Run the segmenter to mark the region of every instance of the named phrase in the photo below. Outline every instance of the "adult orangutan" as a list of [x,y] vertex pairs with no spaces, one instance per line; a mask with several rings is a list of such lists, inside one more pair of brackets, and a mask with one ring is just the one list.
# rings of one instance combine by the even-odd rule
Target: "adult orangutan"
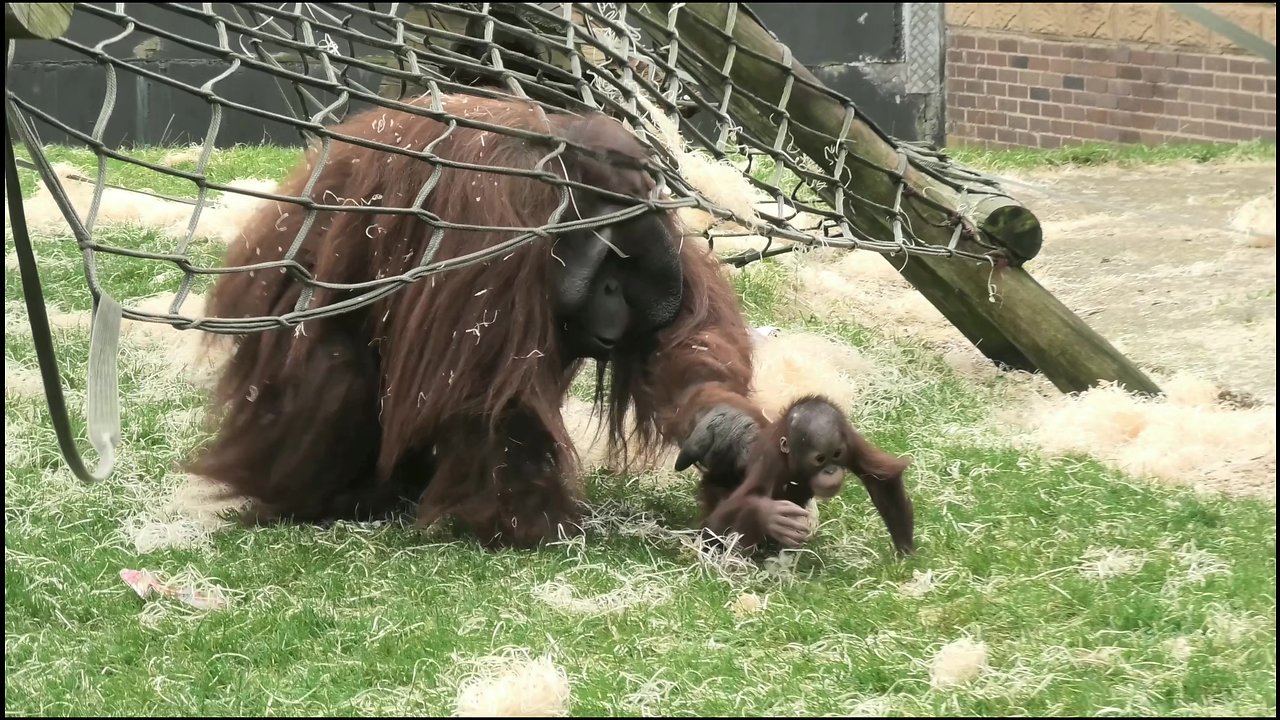
[[[573,376],[589,358],[613,368],[610,388],[597,387],[597,403],[607,407],[610,449],[632,458],[674,442],[703,470],[703,496],[713,508],[742,480],[752,440],[766,419],[748,396],[752,372],[749,335],[735,295],[716,260],[694,242],[685,243],[674,215],[648,204],[658,196],[645,148],[623,125],[600,114],[551,113],[524,101],[455,96],[442,101],[448,114],[525,132],[524,138],[444,123],[410,112],[375,108],[332,129],[336,134],[428,153],[432,159],[388,153],[334,138],[314,186],[306,190],[317,157],[315,149],[277,192],[323,204],[423,209],[433,222],[408,214],[318,211],[294,258],[321,283],[356,283],[401,274],[419,264],[431,248],[435,261],[464,258],[548,224],[559,207],[562,222],[597,217],[628,206],[644,212],[599,229],[577,228],[538,238],[484,262],[462,264],[399,289],[358,311],[240,337],[216,388],[216,434],[186,468],[255,500],[257,517],[309,521],[377,516],[406,498],[417,501],[420,525],[451,516],[487,546],[527,546],[573,532],[581,511],[574,487],[575,455],[559,410]],[[210,316],[275,317],[294,310],[304,286],[291,273],[275,267],[222,274],[209,300]],[[268,203],[229,251],[228,266],[280,261],[297,239],[307,213],[302,205]],[[488,166],[534,170],[576,183],[566,204],[560,188],[540,177],[493,173]],[[357,293],[317,286],[310,306],[331,305]]]

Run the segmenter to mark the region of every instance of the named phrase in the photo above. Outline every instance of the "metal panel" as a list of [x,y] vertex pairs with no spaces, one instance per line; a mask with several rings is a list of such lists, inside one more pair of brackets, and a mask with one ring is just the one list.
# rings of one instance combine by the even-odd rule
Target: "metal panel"
[[862,113],[894,137],[911,141],[927,141],[940,145],[945,141],[943,78],[945,27],[941,3],[752,3],[750,7],[782,43],[790,47],[794,55],[831,88],[851,98]]

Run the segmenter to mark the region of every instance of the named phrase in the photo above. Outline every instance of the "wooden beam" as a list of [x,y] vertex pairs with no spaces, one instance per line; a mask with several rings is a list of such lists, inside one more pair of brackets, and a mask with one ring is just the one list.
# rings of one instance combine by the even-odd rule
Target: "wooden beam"
[[5,8],[5,31],[6,39],[50,39],[60,36],[69,28],[72,12],[73,3],[6,3]]
[[[1018,266],[1040,249],[1040,226],[1033,214],[1021,205],[1007,201],[974,218],[987,241],[1006,249],[1014,266],[997,267],[967,259],[916,255],[905,262],[885,257],[987,357],[1003,365],[1041,372],[1064,392],[1082,391],[1105,381],[1115,381],[1134,392],[1159,393],[1154,382]],[[731,39],[739,47],[728,75],[735,89],[730,98],[729,116],[766,143],[776,137],[781,119],[775,110],[759,105],[741,90],[771,103],[779,102],[788,72],[778,65],[785,56],[783,47],[746,12],[737,11]],[[856,115],[846,135],[849,151],[877,167],[846,161],[849,172],[842,212],[854,227],[879,241],[893,240],[892,220],[882,206],[893,206],[897,188],[894,175],[883,171],[899,169],[899,151]],[[795,146],[830,175],[835,173],[835,158],[828,154],[831,137],[839,137],[846,118],[845,106],[819,89],[824,85],[793,57],[788,70],[795,78],[786,108]],[[720,73],[730,48],[724,34],[731,6],[719,3],[692,3],[681,6],[675,16],[680,48],[697,53],[708,65],[685,60],[680,66],[708,87],[719,87],[724,81]],[[934,245],[948,246],[954,228],[945,213],[915,202],[902,205],[917,238]],[[953,211],[962,204],[957,190],[909,164],[901,173],[908,187]],[[666,26],[673,3],[634,3],[628,7],[659,31]],[[997,288],[997,300],[989,300],[988,281]],[[832,204],[835,196],[829,187],[820,193]]]

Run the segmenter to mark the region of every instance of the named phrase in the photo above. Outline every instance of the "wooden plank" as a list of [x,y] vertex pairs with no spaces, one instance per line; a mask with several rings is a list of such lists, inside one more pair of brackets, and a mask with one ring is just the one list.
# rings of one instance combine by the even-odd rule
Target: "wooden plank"
[[[1039,224],[1032,213],[1019,205],[1006,203],[995,213],[977,219],[988,241],[1010,249],[1014,266],[993,268],[987,263],[955,258],[914,256],[903,266],[900,258],[893,265],[988,358],[1003,365],[1041,372],[1064,392],[1081,391],[1110,380],[1138,393],[1159,393],[1155,383],[1016,264],[1039,248]],[[797,80],[803,79],[821,88],[821,82],[794,59],[789,68],[796,78],[785,110],[794,122],[814,129],[808,132],[792,124],[795,146],[829,174],[834,174],[836,160],[828,154],[829,137],[839,136],[845,120],[845,108],[835,99]],[[787,74],[778,64],[784,56],[783,47],[745,11],[737,14],[731,35],[739,48],[729,72],[734,87],[771,102],[780,100]],[[730,10],[728,3],[683,4],[676,15],[676,30],[683,51],[694,51],[715,69],[684,62],[681,67],[712,88],[721,86],[720,72],[730,47],[723,33]],[[845,162],[851,176],[846,185],[844,213],[850,223],[869,236],[888,242],[894,238],[889,214],[875,205],[893,207],[896,188],[894,176],[856,162]],[[856,115],[847,134],[850,151],[881,169],[899,168],[899,152]],[[771,140],[778,131],[779,117],[736,90],[730,97],[730,117],[762,139]],[[945,246],[951,242],[952,228],[945,213],[910,202],[903,206],[916,236],[931,244]],[[961,204],[956,190],[909,165],[902,174],[909,187],[953,210]],[[629,7],[656,28],[666,28],[673,3],[636,3]],[[989,301],[988,280],[997,287],[998,301]],[[822,192],[830,203],[835,197],[829,189]],[[774,59],[771,63],[752,54]]]
[[5,21],[6,39],[50,39],[60,36],[69,28],[73,3],[6,3],[5,8]]

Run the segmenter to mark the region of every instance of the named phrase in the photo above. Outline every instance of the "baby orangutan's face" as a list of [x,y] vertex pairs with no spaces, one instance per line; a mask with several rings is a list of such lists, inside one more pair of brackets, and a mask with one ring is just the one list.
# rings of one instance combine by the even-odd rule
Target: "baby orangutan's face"
[[815,497],[822,499],[828,499],[837,495],[842,488],[845,471],[842,462],[847,451],[842,438],[833,432],[834,437],[823,437],[819,434],[810,434],[804,437],[783,438],[783,452],[788,454],[793,477],[801,481],[807,481]]

